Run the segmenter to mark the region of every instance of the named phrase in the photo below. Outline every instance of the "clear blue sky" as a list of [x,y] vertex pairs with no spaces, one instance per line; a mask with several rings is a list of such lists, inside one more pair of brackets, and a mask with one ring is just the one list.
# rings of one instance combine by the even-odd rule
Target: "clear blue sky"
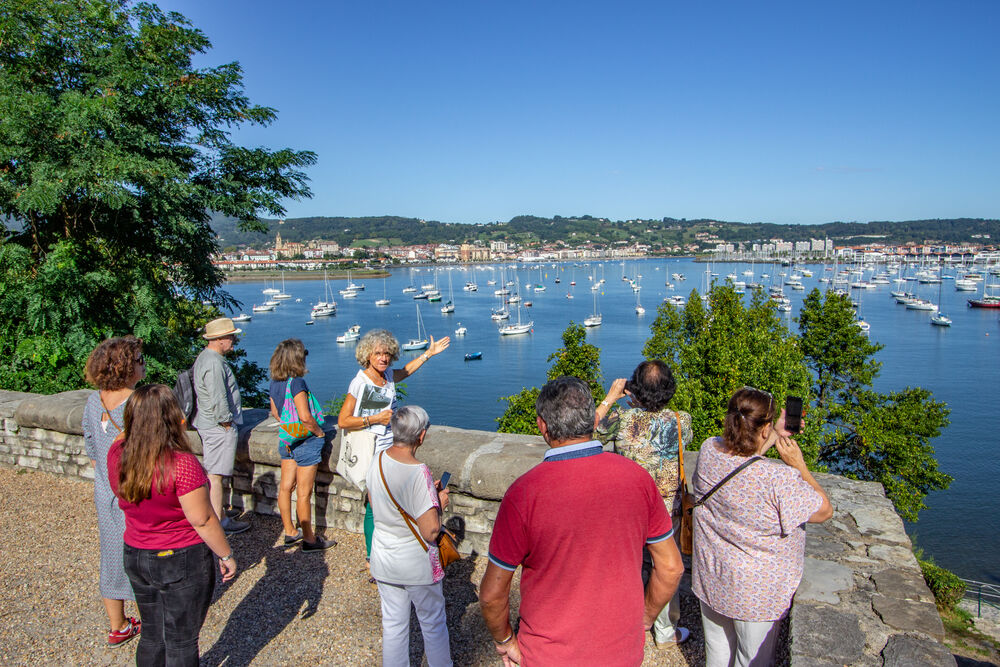
[[309,170],[314,199],[288,203],[288,216],[392,214],[453,222],[505,221],[517,214],[588,214],[619,219],[662,216],[788,223],[916,219],[946,217],[1000,217],[1000,4],[994,0],[946,2],[594,2],[575,0],[480,2],[311,2],[164,0],[159,6],[186,14],[215,44],[199,65],[240,61],[252,101],[279,109],[279,121],[264,130],[242,130],[235,136],[240,143],[315,150],[320,162]]

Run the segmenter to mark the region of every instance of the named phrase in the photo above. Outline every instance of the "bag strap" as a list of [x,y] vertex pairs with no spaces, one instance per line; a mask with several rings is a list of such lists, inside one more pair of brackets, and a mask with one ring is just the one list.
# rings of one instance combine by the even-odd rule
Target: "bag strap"
[[403,509],[395,499],[386,481],[382,464],[382,457],[385,453],[385,451],[380,452],[378,461],[381,480],[386,491],[402,517],[404,521],[426,553],[428,546],[410,522],[415,522]]
[[694,505],[696,507],[700,506],[706,502],[708,498],[739,473],[751,465],[762,459],[760,456],[755,456],[746,461],[731,472],[711,489],[700,499],[695,502]]
[[112,411],[108,408],[104,401],[103,397],[98,390],[98,395],[103,409],[108,416],[108,419],[111,423],[117,429],[119,433],[123,433],[123,428],[114,419],[112,415]]
[[681,418],[679,412],[674,411],[678,436],[679,473],[680,488],[682,492],[686,491],[686,479],[683,455],[684,448],[682,438],[682,431]]

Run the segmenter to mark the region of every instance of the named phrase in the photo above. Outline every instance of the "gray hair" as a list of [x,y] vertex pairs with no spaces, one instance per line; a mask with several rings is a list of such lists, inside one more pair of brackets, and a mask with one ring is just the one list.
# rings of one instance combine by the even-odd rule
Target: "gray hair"
[[391,418],[390,425],[395,445],[400,445],[404,446],[417,444],[420,434],[426,430],[430,424],[429,416],[421,406],[404,406],[395,411]]
[[594,428],[595,414],[595,406],[593,397],[587,384],[575,377],[564,376],[548,382],[541,390],[535,404],[537,415],[545,422],[550,441],[559,442],[574,438],[592,436]]
[[383,348],[390,353],[392,362],[398,361],[400,348],[398,342],[391,332],[383,329],[369,330],[361,337],[356,346],[355,351],[356,360],[363,369],[369,367],[369,360],[372,354],[379,348]]

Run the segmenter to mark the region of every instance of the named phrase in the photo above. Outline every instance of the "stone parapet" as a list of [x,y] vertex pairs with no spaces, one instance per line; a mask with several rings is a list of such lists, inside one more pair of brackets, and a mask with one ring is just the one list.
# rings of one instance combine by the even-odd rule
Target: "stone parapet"
[[[945,632],[918,567],[902,522],[879,485],[828,475],[816,475],[834,505],[834,518],[824,524],[807,526],[806,569],[789,616],[789,662],[795,667],[834,665],[956,665],[955,660],[940,642]],[[437,475],[446,470],[452,473],[450,505],[445,514],[447,523],[464,537],[460,549],[465,553],[485,554],[499,503],[510,483],[541,460],[547,446],[537,437],[486,432],[433,425],[419,454]],[[80,423],[89,391],[75,391],[50,396],[0,391],[0,465],[36,469],[67,476],[92,479],[93,471],[85,451]],[[280,459],[277,448],[277,423],[263,410],[246,411],[230,490],[233,505],[264,514],[277,514],[277,492],[280,481]],[[356,532],[363,530],[363,495],[331,470],[339,453],[340,440],[332,418],[324,425],[328,439],[317,477],[314,510],[316,524]],[[697,452],[685,453],[689,476],[697,463]],[[201,455],[201,443],[196,432],[188,432],[194,452]],[[690,417],[684,414],[684,443],[691,444]]]

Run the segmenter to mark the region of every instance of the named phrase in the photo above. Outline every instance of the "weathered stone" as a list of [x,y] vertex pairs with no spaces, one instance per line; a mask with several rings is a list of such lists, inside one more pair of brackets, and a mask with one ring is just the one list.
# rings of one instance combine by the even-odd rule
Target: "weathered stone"
[[[827,660],[840,664],[851,664],[858,660],[863,654],[866,639],[857,616],[838,611],[830,607],[796,603],[792,606],[790,621],[790,648],[793,661],[796,656]],[[798,664],[816,664],[806,661]]]
[[825,602],[837,605],[840,601],[838,593],[853,588],[854,578],[852,571],[848,568],[833,562],[806,557],[805,560],[803,577],[795,597],[795,602]]
[[943,624],[934,604],[928,602],[890,598],[880,594],[872,596],[872,607],[884,623],[898,630],[920,632],[940,640],[944,639],[944,631]]
[[877,535],[885,539],[894,539],[901,542],[908,542],[901,519],[891,508],[868,507],[852,510],[849,514],[855,521],[860,532],[864,535]]
[[917,567],[916,559],[913,554],[912,549],[905,546],[901,546],[878,544],[868,546],[868,555],[874,559],[901,566],[912,568]]
[[934,598],[921,574],[917,570],[887,569],[874,574],[872,578],[879,593],[887,597],[899,599],[933,602]]
[[944,646],[931,640],[905,635],[896,634],[890,637],[882,653],[885,667],[953,667],[957,665],[955,658]]
[[819,539],[807,539],[805,552],[806,556],[822,559],[829,559],[843,553],[847,547],[843,542]]

